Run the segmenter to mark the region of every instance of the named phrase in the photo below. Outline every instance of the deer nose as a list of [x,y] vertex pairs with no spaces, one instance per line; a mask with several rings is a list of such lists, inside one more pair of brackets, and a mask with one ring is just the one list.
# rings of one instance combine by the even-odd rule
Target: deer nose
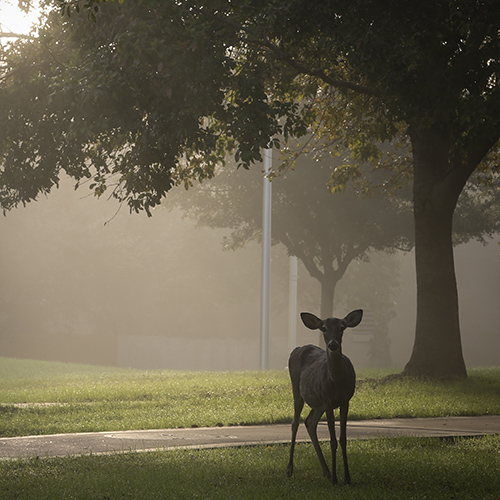
[[334,351],[336,351],[340,349],[340,344],[335,340],[331,340],[328,344],[327,346],[329,350]]

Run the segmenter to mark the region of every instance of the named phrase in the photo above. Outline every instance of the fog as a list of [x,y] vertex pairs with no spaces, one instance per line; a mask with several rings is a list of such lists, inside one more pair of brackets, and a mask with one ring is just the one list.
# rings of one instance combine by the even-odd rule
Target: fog
[[[119,208],[115,202],[88,196],[84,189],[74,191],[70,182],[66,182],[48,197],[9,213],[0,219],[0,355],[149,369],[228,370],[258,369],[260,365],[260,281],[261,249],[258,243],[250,243],[237,251],[223,251],[221,244],[225,231],[196,227],[194,222],[182,218],[179,212],[158,208],[151,219],[143,214],[129,214],[127,207]],[[472,242],[455,249],[464,354],[468,367],[498,365],[500,310],[500,247],[497,239],[485,246]],[[363,263],[348,271],[336,294],[341,295],[348,289],[366,287],[364,276],[383,259],[394,271],[399,283],[394,295],[396,317],[389,323],[389,364],[401,368],[409,358],[413,342],[415,319],[415,278],[413,253],[388,256],[377,255],[370,263]],[[271,292],[270,368],[285,369],[290,347],[288,332],[288,257],[284,248],[277,246],[273,248]],[[299,263],[298,309],[319,314],[320,288]],[[369,358],[369,336],[356,334],[354,330],[344,336],[344,351],[360,369],[374,363]],[[298,321],[297,344],[316,343],[319,337],[301,325]],[[335,316],[343,316],[349,311],[340,306],[335,309]]]

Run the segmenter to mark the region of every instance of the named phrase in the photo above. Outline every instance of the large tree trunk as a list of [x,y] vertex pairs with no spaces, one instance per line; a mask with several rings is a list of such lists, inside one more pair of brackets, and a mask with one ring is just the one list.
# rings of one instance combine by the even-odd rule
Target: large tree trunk
[[404,370],[406,374],[414,376],[445,377],[466,377],[466,370],[462,349],[459,321],[459,306],[452,245],[452,219],[458,198],[466,181],[466,175],[451,167],[449,156],[449,132],[446,125],[434,125],[425,129],[413,127],[410,131],[413,149],[414,169],[414,199],[415,245],[417,288],[417,315],[415,340],[411,357]]

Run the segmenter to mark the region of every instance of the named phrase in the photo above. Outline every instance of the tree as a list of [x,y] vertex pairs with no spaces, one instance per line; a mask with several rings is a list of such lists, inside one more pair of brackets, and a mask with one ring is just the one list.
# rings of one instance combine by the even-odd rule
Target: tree
[[[4,62],[0,99],[1,202],[5,210],[29,201],[56,185],[61,168],[78,180],[93,179],[90,185],[100,195],[111,185],[114,195],[135,210],[151,210],[174,184],[212,176],[215,165],[229,149],[244,167],[260,159],[260,151],[273,137],[303,136],[309,126],[334,134],[337,143],[350,148],[358,159],[380,159],[379,143],[402,135],[411,141],[417,282],[417,319],[414,349],[404,373],[428,376],[465,376],[458,316],[458,301],[452,249],[452,220],[457,201],[469,177],[477,169],[491,168],[500,135],[499,32],[500,5],[496,0],[384,3],[362,0],[264,2],[251,0],[236,3],[223,0],[150,1],[117,5],[87,0],[80,2],[62,2],[66,13],[80,4],[96,16],[95,8],[100,6],[99,22],[89,24],[85,16],[64,17],[61,25],[53,16],[37,42],[21,41]],[[358,171],[355,165],[334,172],[337,185]]]
[[[408,251],[413,247],[411,205],[408,200],[380,193],[376,197],[357,192],[352,186],[341,193],[331,194],[327,188],[330,173],[340,162],[334,159],[319,161],[306,157],[301,157],[295,170],[287,172],[273,179],[272,234],[273,244],[282,243],[289,254],[299,258],[308,272],[321,285],[321,302],[319,314],[324,318],[333,315],[335,290],[351,263],[356,260],[368,260],[371,251],[393,252],[398,249]],[[180,208],[184,214],[203,226],[232,229],[230,237],[225,239],[224,246],[232,250],[242,247],[249,241],[261,239],[262,203],[261,197],[262,175],[257,171],[253,174],[225,166],[214,178],[186,192],[177,191],[169,195],[167,203]]]
[[498,141],[500,130],[498,107],[500,103],[498,84],[498,32],[491,19],[499,14],[497,5],[472,2],[422,3],[401,2],[388,13],[379,3],[374,10],[372,2],[356,2],[356,7],[341,9],[334,5],[339,21],[325,26],[334,19],[333,15],[315,18],[332,42],[340,44],[347,59],[350,81],[366,87],[367,102],[375,105],[375,125],[394,125],[398,119],[404,124],[404,130],[411,140],[413,159],[415,239],[417,278],[417,323],[414,349],[405,370],[408,374],[464,376],[466,372],[461,349],[458,315],[458,301],[452,249],[452,217],[458,198],[468,178]]
[[[297,256],[303,263],[310,276],[317,280],[321,288],[320,317],[331,317],[339,302],[347,302],[346,311],[362,306],[372,310],[372,323],[377,332],[374,338],[374,349],[381,349],[388,346],[388,324],[395,314],[392,299],[388,299],[387,288],[393,286],[390,269],[368,272],[377,276],[355,275],[360,282],[351,284],[349,296],[335,300],[337,286],[353,263],[358,260],[371,260],[375,252],[392,253],[397,250],[410,251],[413,247],[413,225],[411,215],[410,188],[398,191],[398,196],[390,195],[383,191],[372,193],[358,192],[352,182],[342,193],[330,193],[326,188],[330,173],[342,163],[339,158],[323,158],[322,162],[303,154],[297,162],[296,169],[287,171],[272,180],[273,193],[272,218],[273,244],[282,243],[289,254]],[[224,249],[236,250],[252,240],[260,241],[262,216],[262,174],[258,168],[253,173],[238,170],[229,165],[217,172],[214,178],[186,191],[180,187],[167,196],[166,206],[180,208],[185,216],[194,220],[201,226],[230,229],[232,233],[223,240]],[[496,208],[500,206],[500,197],[496,188],[469,182],[461,196],[455,216],[453,238],[456,245],[476,238],[485,243],[485,236],[490,236],[500,229],[500,222]],[[368,164],[362,167],[364,180],[379,185],[385,181],[380,171],[371,172]],[[377,268],[385,266],[383,259],[377,258]]]

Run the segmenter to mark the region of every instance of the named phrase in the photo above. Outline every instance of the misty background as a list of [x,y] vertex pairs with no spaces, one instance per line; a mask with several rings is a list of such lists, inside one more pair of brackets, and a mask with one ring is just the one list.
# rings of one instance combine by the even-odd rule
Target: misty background
[[[0,219],[0,355],[147,369],[224,370],[258,369],[260,348],[261,245],[253,240],[236,250],[223,250],[231,231],[200,227],[174,206],[157,208],[150,219],[144,214],[132,214],[112,200],[96,199],[83,188],[76,191],[68,180],[48,197],[13,211]],[[374,366],[402,367],[408,361],[413,344],[415,321],[415,277],[413,252],[391,254],[372,253],[368,261],[354,261],[337,287],[334,315],[341,318],[353,308],[366,309],[365,325],[347,332],[344,337],[343,350],[358,368]],[[463,347],[467,367],[498,365],[500,310],[500,247],[497,238],[484,245],[473,241],[455,248]],[[272,248],[271,281],[270,369],[284,369],[291,349],[288,327],[289,288],[289,257],[283,245],[279,244]],[[299,261],[298,310],[320,315],[320,287]],[[385,331],[375,333],[369,328],[375,302],[371,298],[382,293],[391,318]],[[297,323],[297,344],[318,343],[319,336],[304,327],[299,319]],[[262,200],[261,183],[255,190],[255,198]]]

